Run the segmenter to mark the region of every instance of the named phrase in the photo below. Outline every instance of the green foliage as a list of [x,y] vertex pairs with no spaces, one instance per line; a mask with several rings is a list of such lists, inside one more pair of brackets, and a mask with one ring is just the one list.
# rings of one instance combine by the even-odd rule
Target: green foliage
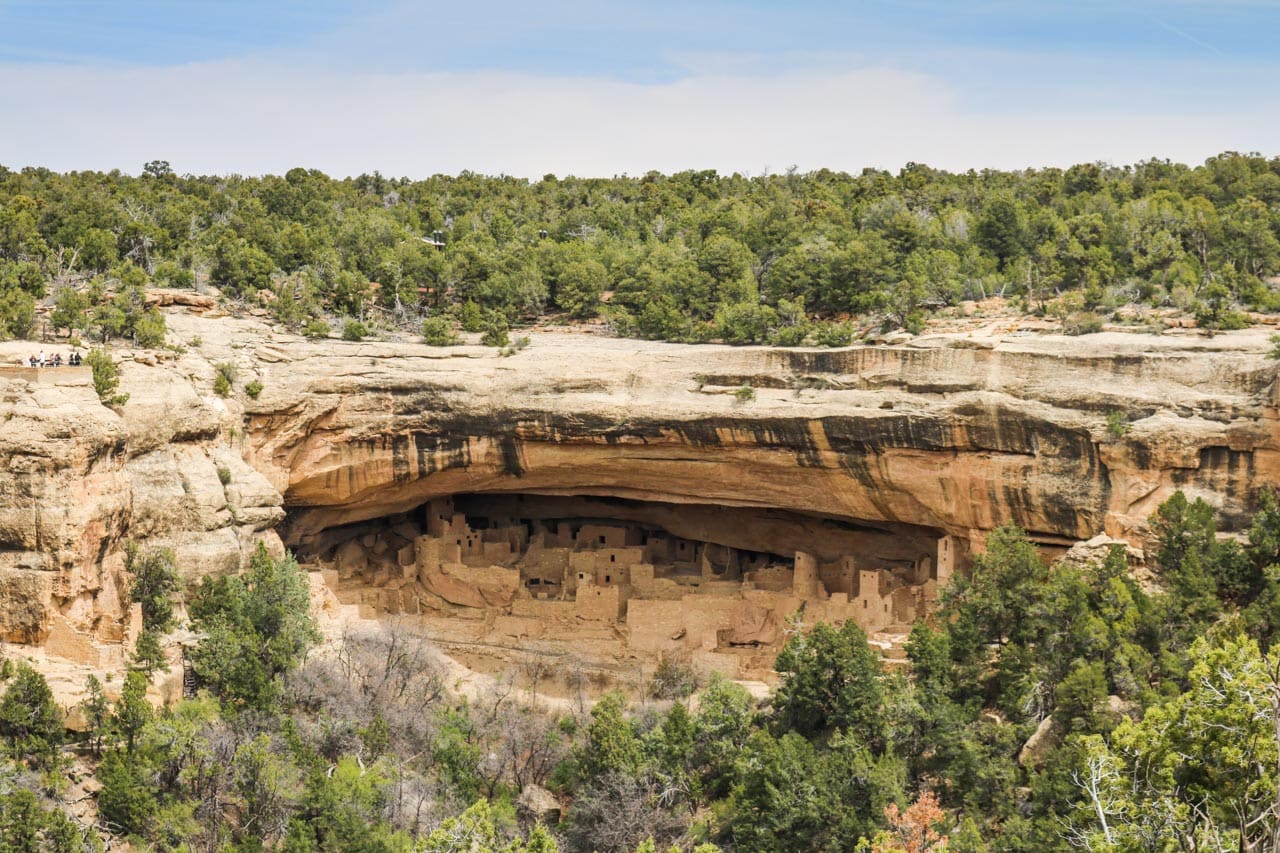
[[768,342],[772,332],[778,321],[777,312],[767,305],[740,303],[722,307],[716,316],[716,324],[720,337],[728,344],[759,344]]
[[259,379],[255,379],[245,384],[244,389],[247,395],[253,399],[257,399],[264,388],[263,384]]
[[469,300],[462,305],[459,314],[459,321],[462,329],[470,333],[481,332],[485,327],[485,318],[479,306],[476,302]]
[[593,317],[599,312],[600,298],[609,283],[609,273],[600,261],[593,259],[570,262],[560,270],[556,279],[555,302],[560,309],[566,311],[572,318],[583,319]]
[[176,555],[170,548],[152,548],[142,551],[133,542],[126,544],[126,570],[132,577],[129,589],[130,600],[142,606],[143,628],[149,631],[164,633],[172,627],[173,617],[172,594],[179,589]]
[[110,707],[105,695],[101,682],[96,676],[91,674],[86,678],[85,698],[82,704],[86,726],[85,734],[95,755],[99,753],[103,739],[106,733],[105,728],[109,719]]
[[[304,641],[278,584],[211,582],[192,612],[205,639],[194,655],[203,686],[226,702],[182,703],[134,726],[131,754],[108,750],[100,769],[102,819],[157,849],[409,850],[451,820],[440,842],[508,846],[510,797],[544,743],[551,766],[574,752],[557,778],[572,806],[567,834],[577,849],[623,850],[716,838],[740,850],[846,849],[886,828],[883,807],[935,790],[955,827],[949,850],[1065,850],[1071,841],[1109,846],[1090,793],[1079,783],[1097,777],[1114,849],[1255,847],[1270,818],[1241,829],[1236,814],[1261,815],[1262,790],[1275,791],[1273,710],[1264,703],[1280,621],[1280,507],[1264,492],[1246,542],[1220,539],[1211,506],[1176,495],[1153,518],[1155,590],[1138,587],[1120,550],[1096,566],[1045,566],[1017,531],[993,533],[972,574],[954,580],[934,623],[912,629],[909,678],[868,669],[859,645],[835,636],[821,655],[793,636],[773,711],[760,712],[739,686],[714,678],[694,703],[628,713],[615,698],[582,726],[530,728],[542,716],[453,700],[429,688],[410,704],[385,668],[402,658],[396,646],[362,668],[351,655],[294,668]],[[1211,331],[1245,322],[1244,310],[1277,311],[1280,219],[1274,159],[1228,153],[1193,168],[1167,162],[951,174],[913,163],[896,173],[798,172],[754,178],[697,171],[632,178],[519,180],[466,174],[412,181],[371,174],[343,180],[300,168],[278,177],[182,177],[158,160],[141,175],[0,170],[0,333],[27,334],[59,258],[100,279],[54,293],[53,327],[156,346],[164,332],[142,294],[149,281],[191,286],[197,269],[234,301],[264,304],[288,327],[327,337],[326,316],[371,316],[415,330],[423,317],[449,317],[476,334],[554,310],[585,319],[601,310],[617,332],[665,340],[848,346],[860,329],[920,328],[926,312],[1001,293],[1060,320],[1067,331],[1090,332],[1127,301],[1192,313]],[[29,796],[0,771],[0,839],[26,844],[39,818]],[[1020,747],[1048,715],[1058,735],[1032,768],[1017,763]],[[86,705],[98,733],[106,726],[101,684]],[[437,229],[448,235],[441,248],[418,239]]]
[[361,321],[353,319],[349,319],[344,322],[342,334],[342,339],[346,341],[355,342],[361,341],[370,334],[368,327]]
[[121,750],[106,753],[95,774],[102,786],[98,796],[99,813],[106,824],[121,833],[140,835],[144,833],[159,807],[155,791],[148,778],[147,767]]
[[307,778],[299,809],[287,828],[286,848],[299,850],[314,849],[400,850],[405,848],[378,818],[386,803],[392,780],[385,765],[378,763],[363,769],[356,760],[348,757],[338,761],[332,772],[318,768]]
[[483,345],[493,347],[506,347],[510,343],[508,322],[502,315],[496,312],[491,312],[485,319],[481,341]]
[[87,325],[87,315],[88,301],[85,295],[75,287],[64,286],[58,290],[55,299],[54,306],[49,318],[51,326],[55,329],[66,329],[69,333],[74,330],[84,330]]
[[820,622],[807,634],[797,632],[786,642],[774,666],[782,678],[773,698],[778,724],[785,730],[812,737],[839,728],[857,737],[864,744],[879,744],[884,736],[884,715],[879,656],[870,650],[864,632],[850,619],[837,629]]
[[245,239],[232,237],[230,232],[224,232],[222,237],[213,246],[210,282],[222,288],[227,294],[245,296],[268,287],[274,264],[270,256],[262,249]]
[[238,369],[232,362],[221,362],[215,365],[215,371],[213,389],[216,394],[221,397],[226,397],[230,395],[235,381],[238,375]]
[[422,325],[422,334],[424,343],[431,346],[450,346],[459,343],[460,339],[447,318],[439,316],[424,319]]
[[131,667],[141,672],[148,678],[158,670],[167,671],[169,667],[157,634],[154,630],[143,629],[136,640],[134,652],[130,662]]
[[611,772],[626,774],[633,773],[639,768],[641,760],[640,742],[631,724],[624,717],[624,700],[622,694],[615,690],[603,695],[591,710],[591,719],[586,728],[586,740],[578,760],[582,775],[589,778]]
[[1025,220],[1017,200],[1007,193],[995,192],[987,201],[981,211],[976,224],[975,235],[978,244],[997,258],[1002,269],[1024,252],[1027,239]]
[[158,310],[149,309],[140,313],[132,323],[131,328],[134,341],[137,345],[144,347],[158,347],[164,344],[167,332],[166,322]]
[[[691,731],[678,719],[663,724],[658,752],[666,756],[662,769],[666,776],[689,786],[691,790],[710,801],[727,797],[736,776],[735,765],[742,749],[755,727],[754,702],[745,689],[715,673],[698,699],[698,708],[692,719]],[[687,717],[681,705],[672,707],[670,715]]]
[[19,289],[0,290],[0,325],[6,338],[13,339],[21,339],[29,336],[34,324],[35,301],[31,294]]
[[319,637],[309,613],[309,594],[306,578],[290,555],[276,561],[260,542],[244,576],[203,579],[189,607],[194,625],[206,635],[192,651],[190,660],[201,683],[233,706],[267,711],[280,693],[279,677],[297,667],[307,648]]
[[1069,335],[1076,336],[1101,332],[1104,326],[1103,319],[1096,314],[1086,311],[1075,311],[1063,317],[1063,333]]
[[1119,410],[1115,410],[1107,414],[1107,419],[1106,428],[1108,436],[1113,439],[1120,439],[1126,436],[1133,429],[1125,412]]
[[1179,647],[1185,647],[1196,633],[1196,625],[1214,619],[1220,610],[1214,569],[1222,562],[1223,549],[1231,547],[1216,540],[1216,526],[1212,508],[1201,497],[1189,502],[1182,492],[1178,492],[1159,507],[1152,521],[1152,530],[1157,540],[1156,566],[1168,587],[1171,621],[1170,630],[1180,636]]
[[0,703],[0,736],[5,739],[12,757],[32,761],[37,767],[49,767],[54,763],[64,738],[63,718],[45,678],[25,663],[19,663]]
[[734,398],[737,403],[744,403],[752,401],[756,398],[756,390],[749,385],[743,385],[734,390],[733,394]]
[[1275,695],[1280,658],[1264,658],[1253,641],[1241,638],[1215,642],[1201,639],[1193,647],[1189,690],[1147,710],[1140,720],[1123,722],[1115,731],[1110,746],[1097,736],[1087,739],[1081,786],[1087,797],[1077,810],[1077,819],[1088,828],[1082,830],[1091,843],[1117,849],[1171,849],[1187,846],[1223,849],[1262,849],[1280,830],[1280,817],[1273,810],[1278,782]]
[[121,696],[115,706],[113,717],[114,724],[125,739],[127,752],[132,754],[138,736],[144,726],[152,720],[153,714],[151,706],[146,697],[148,678],[144,671],[132,670],[126,674]]
[[87,853],[101,849],[101,845],[78,826],[75,821],[57,809],[44,806],[31,791],[21,788],[10,789],[0,781],[0,853]]
[[836,734],[826,750],[791,731],[776,739],[761,730],[749,738],[739,761],[740,782],[733,792],[734,819],[731,830],[735,849],[750,851],[796,850],[847,850],[857,837],[872,834],[888,803],[902,796],[902,767],[892,757],[878,759],[855,737]]
[[[510,323],[554,309],[581,320],[607,307],[614,329],[671,342],[720,337],[735,342],[803,342],[804,325],[768,318],[792,303],[825,323],[858,317],[859,325],[922,330],[925,311],[999,293],[1026,299],[1029,310],[1042,310],[1052,293],[1077,296],[1081,324],[1066,312],[1066,329],[1088,330],[1121,293],[1155,307],[1173,302],[1197,313],[1205,328],[1228,328],[1246,319],[1240,309],[1276,311],[1280,295],[1267,279],[1280,271],[1274,164],[1256,155],[1228,154],[1193,168],[1173,164],[948,173],[916,163],[896,174],[816,172],[749,178],[703,172],[529,182],[467,173],[412,181],[370,175],[336,180],[314,172],[246,178],[28,172],[0,175],[0,298],[20,320],[19,292],[40,301],[54,256],[73,260],[81,273],[110,275],[125,293],[154,282],[191,288],[198,269],[230,300],[267,303],[279,320],[295,327],[322,313],[364,316],[376,306],[403,323],[455,312],[468,332],[483,332],[487,311],[498,311]],[[90,300],[94,332],[156,338],[119,298]],[[437,247],[420,239],[436,230],[448,235]]]
[[331,329],[328,323],[321,318],[313,317],[306,322],[303,334],[309,338],[325,338],[330,335]]
[[84,359],[91,369],[94,388],[103,404],[116,407],[124,405],[128,398],[127,394],[115,394],[119,381],[118,367],[115,362],[105,350],[95,349],[88,352]]
[[851,345],[855,332],[854,326],[848,323],[832,323],[817,323],[813,328],[813,337],[815,345],[825,347],[844,347]]

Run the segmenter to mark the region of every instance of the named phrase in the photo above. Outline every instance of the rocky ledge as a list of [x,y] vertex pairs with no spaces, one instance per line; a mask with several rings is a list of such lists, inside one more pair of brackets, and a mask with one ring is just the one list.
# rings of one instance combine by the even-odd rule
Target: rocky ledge
[[[1230,524],[1242,524],[1260,487],[1278,482],[1276,368],[1262,329],[1216,336],[1099,334],[1073,338],[1012,333],[924,336],[896,343],[826,351],[670,345],[571,333],[535,333],[528,347],[507,355],[477,345],[435,349],[415,343],[311,341],[272,330],[256,320],[194,315],[171,305],[169,338],[185,351],[116,351],[128,400],[117,412],[99,403],[86,369],[0,370],[0,638],[108,664],[132,624],[124,597],[124,542],[173,547],[186,578],[236,570],[257,541],[302,546],[334,528],[407,512],[437,497],[494,492],[629,499],[683,505],[761,508],[856,524],[910,524],[978,546],[986,532],[1005,522],[1019,524],[1048,546],[1063,546],[1104,533],[1141,544],[1146,516],[1176,488],[1206,497]],[[235,392],[224,400],[211,389],[217,364],[235,366]],[[0,344],[0,361],[17,365],[32,344]],[[253,379],[263,386],[255,399],[242,390]]]

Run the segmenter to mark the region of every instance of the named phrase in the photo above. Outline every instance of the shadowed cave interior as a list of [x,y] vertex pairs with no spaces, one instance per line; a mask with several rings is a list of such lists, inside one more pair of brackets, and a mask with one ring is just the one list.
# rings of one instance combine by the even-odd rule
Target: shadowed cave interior
[[[475,493],[435,499],[404,513],[321,531],[293,544],[301,560],[321,565],[344,603],[359,603],[373,614],[475,617],[479,614],[575,625],[605,624],[626,627],[628,644],[660,652],[674,643],[707,651],[778,646],[786,620],[799,611],[806,620],[855,621],[866,631],[903,633],[935,604],[938,588],[965,557],[964,542],[928,527],[830,518],[779,509],[644,501],[605,496],[516,493]],[[523,630],[505,622],[494,630]]]

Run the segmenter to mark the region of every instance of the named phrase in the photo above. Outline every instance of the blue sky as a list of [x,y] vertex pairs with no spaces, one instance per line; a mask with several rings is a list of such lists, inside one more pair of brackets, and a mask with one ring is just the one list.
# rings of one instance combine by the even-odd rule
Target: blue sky
[[1280,63],[1272,41],[1280,29],[1280,0],[1078,0],[1071,2],[945,0],[768,0],[436,2],[313,0],[166,2],[159,0],[0,0],[0,164],[136,170],[149,158],[168,158],[179,171],[261,173],[307,164],[339,175],[370,170],[412,175],[459,171],[600,174],[704,167],[757,173],[765,169],[895,167],[913,158],[948,168],[1017,167],[1095,160],[1126,162],[1151,156],[1196,161],[1227,148],[1280,153]]

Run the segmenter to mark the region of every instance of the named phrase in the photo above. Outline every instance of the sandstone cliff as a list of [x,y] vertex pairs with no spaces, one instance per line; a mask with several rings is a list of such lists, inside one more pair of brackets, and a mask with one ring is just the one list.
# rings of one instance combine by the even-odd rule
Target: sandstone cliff
[[[301,544],[336,526],[404,512],[438,496],[486,492],[613,497],[678,504],[770,508],[822,519],[919,525],[973,541],[1005,521],[1020,524],[1045,543],[1069,544],[1103,532],[1140,541],[1144,518],[1176,487],[1208,498],[1235,524],[1249,512],[1257,488],[1278,481],[1276,371],[1263,331],[1219,335],[927,336],[895,345],[799,351],[660,344],[573,334],[537,334],[528,348],[508,357],[475,345],[435,350],[415,343],[315,342],[271,331],[255,320],[170,314],[171,340],[187,347],[186,353],[117,351],[128,402],[117,412],[99,404],[84,370],[5,370],[0,377],[0,638],[15,643],[55,643],[76,650],[89,640],[118,641],[125,630],[123,541],[174,547],[187,578],[237,569],[255,541],[265,537],[277,548],[276,524],[288,544]],[[215,363],[234,362],[241,378],[226,401],[211,393]],[[717,521],[692,514],[682,520],[715,541]],[[14,365],[31,345],[0,345],[0,360]],[[1129,420],[1124,436],[1107,431],[1107,415],[1118,410]],[[253,400],[239,386],[256,377],[265,389]],[[751,529],[753,543],[770,538],[767,528]],[[809,535],[792,527],[775,537]]]
[[[1278,474],[1274,363],[1264,357],[1265,334],[1243,333],[1212,338],[1111,334],[1082,337],[928,337],[897,345],[819,352],[673,345],[567,335],[538,335],[531,347],[508,358],[472,346],[435,350],[414,345],[305,343],[259,348],[276,363],[256,365],[266,389],[258,400],[246,402],[247,457],[284,495],[291,512],[287,535],[295,541],[327,527],[399,512],[442,494],[495,491],[613,496],[669,502],[779,508],[830,517],[923,525],[966,537],[1012,521],[1047,542],[1071,543],[1102,532],[1134,538],[1157,503],[1178,487],[1206,497],[1237,523],[1250,510],[1252,494]],[[1124,413],[1128,432],[1115,436],[1106,425],[1111,412]],[[752,400],[733,393],[750,385]]]

